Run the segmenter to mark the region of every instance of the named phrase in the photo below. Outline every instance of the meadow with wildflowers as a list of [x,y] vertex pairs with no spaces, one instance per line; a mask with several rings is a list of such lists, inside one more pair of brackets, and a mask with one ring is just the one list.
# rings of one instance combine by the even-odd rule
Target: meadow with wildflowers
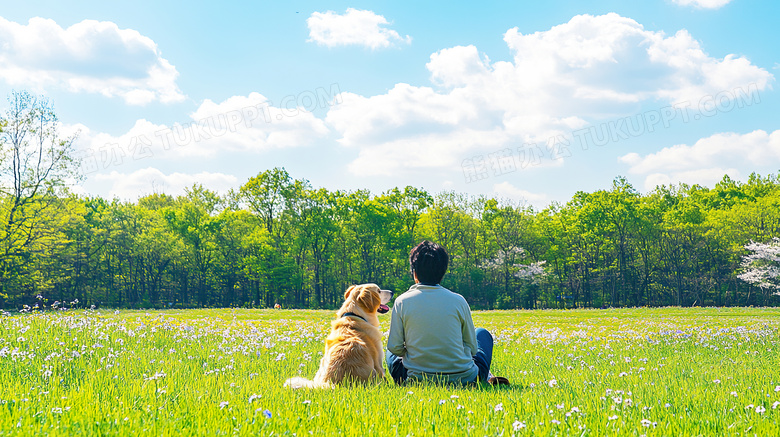
[[[383,384],[320,390],[291,390],[281,386],[287,377],[315,375],[333,312],[309,310],[205,310],[135,311],[68,310],[0,315],[0,435],[398,435],[578,435],[692,436],[697,435],[778,435],[780,431],[780,308],[640,308],[636,309],[503,311],[474,312],[475,325],[488,328],[495,336],[493,371],[513,381],[509,387],[416,385],[394,386],[389,378]],[[390,318],[381,317],[382,329],[387,332]]]

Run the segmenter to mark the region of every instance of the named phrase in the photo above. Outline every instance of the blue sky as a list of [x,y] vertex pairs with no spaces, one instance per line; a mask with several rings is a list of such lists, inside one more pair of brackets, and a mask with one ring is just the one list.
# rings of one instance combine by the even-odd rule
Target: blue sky
[[15,2],[0,9],[0,94],[24,88],[53,100],[65,133],[80,131],[77,143],[87,177],[77,192],[129,200],[154,192],[179,194],[196,182],[221,192],[240,186],[250,177],[273,167],[285,167],[292,176],[335,191],[367,188],[376,193],[410,184],[436,193],[446,190],[524,201],[538,207],[568,200],[575,192],[607,188],[621,174],[643,193],[660,184],[685,182],[712,186],[726,174],[743,181],[753,171],[764,175],[780,171],[780,105],[776,81],[780,66],[779,2],[752,0],[660,0],[640,2],[610,1],[493,2],[487,5],[471,2],[249,2],[217,5],[212,2],[82,2],[64,9],[58,2]]

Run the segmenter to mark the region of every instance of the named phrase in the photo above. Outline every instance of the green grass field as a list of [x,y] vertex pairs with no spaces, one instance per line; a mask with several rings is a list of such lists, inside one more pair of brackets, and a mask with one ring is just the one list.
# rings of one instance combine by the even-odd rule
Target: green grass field
[[[667,308],[657,309],[474,312],[475,325],[490,329],[496,339],[492,371],[513,381],[510,387],[413,385],[400,387],[387,380],[381,385],[316,391],[284,389],[283,380],[296,375],[314,377],[333,311],[275,310],[81,311],[0,316],[0,435],[349,435],[353,436],[504,435],[632,435],[663,436],[780,435],[780,309]],[[388,330],[389,316],[380,316],[383,330]]]

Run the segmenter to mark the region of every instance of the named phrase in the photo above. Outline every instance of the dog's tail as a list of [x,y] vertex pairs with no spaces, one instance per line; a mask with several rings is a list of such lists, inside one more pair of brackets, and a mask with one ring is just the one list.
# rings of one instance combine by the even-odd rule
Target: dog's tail
[[334,387],[328,382],[320,382],[309,380],[305,378],[299,377],[295,377],[289,379],[285,381],[284,386],[295,389],[306,388],[312,389],[329,388]]

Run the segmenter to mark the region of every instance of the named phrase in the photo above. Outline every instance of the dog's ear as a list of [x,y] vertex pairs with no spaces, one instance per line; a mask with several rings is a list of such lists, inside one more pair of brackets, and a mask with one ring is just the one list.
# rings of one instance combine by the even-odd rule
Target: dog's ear
[[357,286],[358,285],[351,285],[346,291],[344,295],[344,299],[345,301],[348,300],[351,293]]
[[375,311],[381,303],[381,298],[379,292],[379,287],[375,286],[364,286],[360,291],[360,293],[357,299],[358,302],[362,307],[371,312]]

